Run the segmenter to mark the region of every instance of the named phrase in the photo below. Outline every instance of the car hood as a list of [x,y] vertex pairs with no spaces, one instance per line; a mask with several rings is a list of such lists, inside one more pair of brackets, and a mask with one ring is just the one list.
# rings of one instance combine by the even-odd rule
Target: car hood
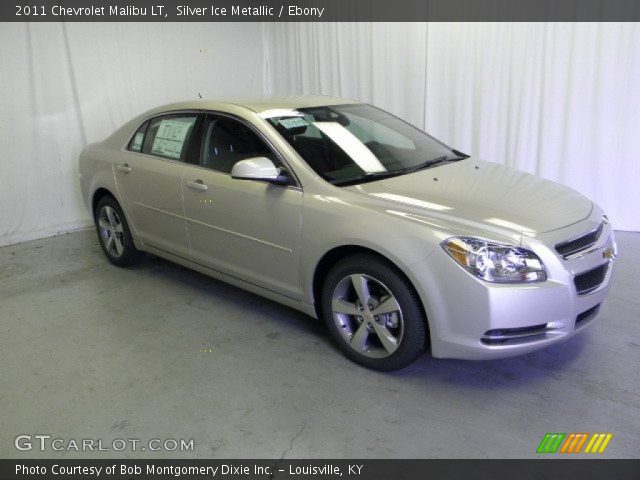
[[555,230],[585,219],[591,213],[593,206],[590,200],[572,189],[551,181],[514,169],[499,164],[471,159],[467,159],[433,168],[374,182],[346,187],[350,190],[421,210],[446,214],[484,224],[493,228],[498,227],[527,235]]

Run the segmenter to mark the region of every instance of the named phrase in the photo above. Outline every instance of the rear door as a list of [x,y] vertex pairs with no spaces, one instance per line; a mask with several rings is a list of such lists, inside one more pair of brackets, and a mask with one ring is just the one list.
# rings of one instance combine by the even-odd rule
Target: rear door
[[285,167],[283,161],[255,130],[243,121],[223,115],[208,115],[203,125],[199,160],[196,165],[187,165],[184,177],[184,198],[185,212],[193,259],[198,263],[293,298],[300,298],[300,242],[302,191],[295,182],[285,186],[256,181],[232,179],[230,172],[236,161],[259,156],[269,157],[277,166]]
[[145,122],[133,136],[123,157],[124,161],[114,165],[114,172],[119,192],[125,203],[125,208],[133,223],[142,241],[146,244],[183,257],[189,257],[189,244],[186,230],[183,205],[182,180],[185,170],[185,163],[193,153],[192,143],[198,123],[198,113],[187,112],[157,116]]

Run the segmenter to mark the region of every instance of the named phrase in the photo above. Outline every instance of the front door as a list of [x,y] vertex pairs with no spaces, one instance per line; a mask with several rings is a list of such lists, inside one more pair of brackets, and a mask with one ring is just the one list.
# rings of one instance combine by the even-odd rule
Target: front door
[[252,128],[231,117],[210,115],[205,121],[198,165],[187,165],[184,176],[184,201],[186,222],[194,261],[222,272],[293,298],[300,298],[300,244],[302,192],[296,185],[284,186],[272,185],[264,182],[234,179],[229,175],[233,166],[239,160],[260,156],[269,157],[279,167],[281,161]]

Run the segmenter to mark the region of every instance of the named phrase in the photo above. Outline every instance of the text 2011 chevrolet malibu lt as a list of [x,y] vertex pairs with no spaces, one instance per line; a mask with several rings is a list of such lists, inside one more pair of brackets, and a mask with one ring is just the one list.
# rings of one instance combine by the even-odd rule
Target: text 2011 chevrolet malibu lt
[[340,349],[353,361],[374,369],[393,370],[410,364],[430,346],[433,356],[466,359],[490,359],[527,353],[566,339],[592,324],[608,291],[616,249],[612,228],[601,209],[579,193],[561,185],[510,168],[470,158],[386,112],[366,104],[332,97],[294,97],[240,102],[190,102],[164,106],[135,118],[102,142],[85,147],[79,165],[83,196],[92,213],[104,253],[113,264],[127,266],[147,251],[323,319]]

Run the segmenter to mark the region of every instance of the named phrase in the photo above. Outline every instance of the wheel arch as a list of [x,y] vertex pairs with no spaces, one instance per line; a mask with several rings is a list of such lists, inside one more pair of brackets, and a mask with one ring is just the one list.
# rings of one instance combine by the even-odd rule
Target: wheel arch
[[122,210],[130,230],[136,248],[143,250],[143,244],[140,239],[136,226],[120,198],[116,195],[112,189],[104,186],[98,186],[94,191],[91,197],[91,214],[94,219],[95,217],[95,211],[99,201],[106,196],[112,197],[119,205]]
[[430,326],[426,308],[423,299],[415,285],[412,275],[408,274],[397,262],[392,260],[386,255],[374,249],[360,245],[350,244],[347,244],[334,247],[325,253],[316,264],[312,279],[312,300],[317,318],[322,318],[322,304],[321,299],[323,283],[327,275],[333,266],[343,259],[349,256],[360,253],[369,254],[378,258],[391,267],[406,280],[413,290],[420,303],[425,320],[428,334],[427,343],[430,344]]
[[117,198],[109,189],[103,187],[99,187],[93,192],[92,196],[91,207],[91,211],[92,215],[95,215],[95,211],[98,203],[102,198],[106,196],[110,196],[120,203]]

